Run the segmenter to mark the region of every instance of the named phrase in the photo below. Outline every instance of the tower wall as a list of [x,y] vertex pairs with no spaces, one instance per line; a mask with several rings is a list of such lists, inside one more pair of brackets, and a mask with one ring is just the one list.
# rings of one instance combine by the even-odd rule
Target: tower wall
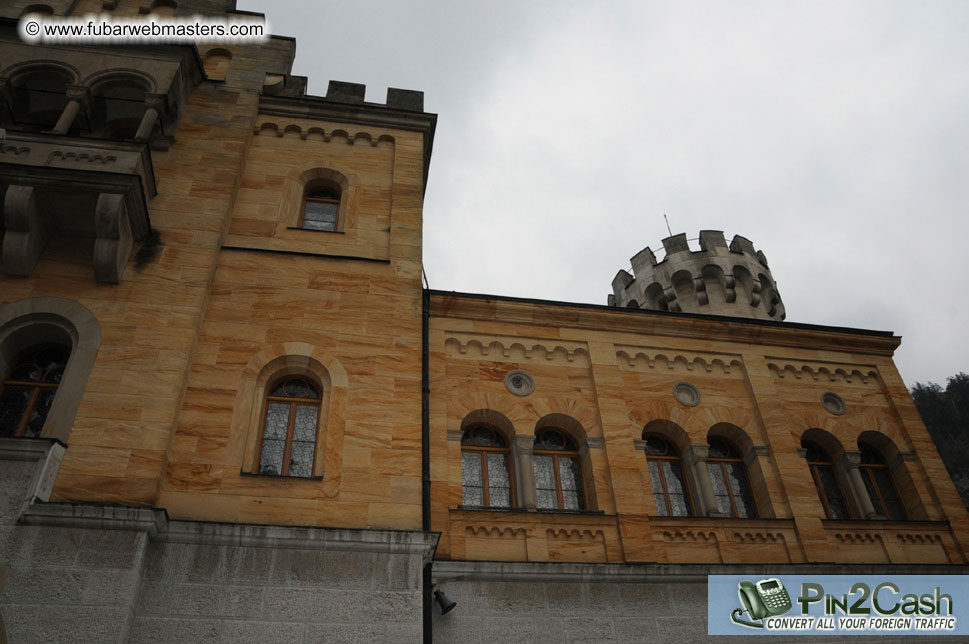
[[633,274],[621,269],[612,281],[613,293],[607,302],[613,306],[775,320],[780,321],[786,318],[785,308],[763,252],[756,250],[750,240],[736,234],[728,247],[722,231],[701,231],[699,238],[701,251],[690,251],[685,232],[663,239],[666,258],[659,262],[648,246],[631,259]]

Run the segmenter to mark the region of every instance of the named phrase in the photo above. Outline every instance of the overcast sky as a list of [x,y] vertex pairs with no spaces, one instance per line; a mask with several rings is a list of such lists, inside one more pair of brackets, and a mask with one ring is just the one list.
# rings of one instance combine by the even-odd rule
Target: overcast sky
[[746,236],[767,255],[790,321],[893,331],[904,339],[895,359],[906,383],[937,381],[969,368],[969,258],[969,2],[577,2],[313,1],[274,3],[240,0],[238,8],[265,12],[274,33],[298,38],[294,74],[309,76],[309,94],[325,95],[328,79],[366,83],[368,101],[384,102],[387,86],[425,91],[425,110],[439,114],[425,205],[425,267],[431,288],[604,304],[614,275],[643,247],[661,248],[667,212],[674,232],[693,238],[704,228]]

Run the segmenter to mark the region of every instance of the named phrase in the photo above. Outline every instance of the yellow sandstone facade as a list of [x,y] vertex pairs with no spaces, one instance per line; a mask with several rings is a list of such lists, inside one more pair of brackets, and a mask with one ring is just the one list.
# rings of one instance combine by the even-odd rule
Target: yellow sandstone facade
[[[536,592],[547,599],[531,612],[554,615],[565,587],[552,578],[582,579],[582,606],[615,595],[617,606],[658,587],[672,629],[680,603],[701,601],[703,565],[870,564],[886,571],[937,570],[964,573],[969,551],[969,518],[891,359],[900,339],[891,334],[753,319],[432,291],[422,286],[422,208],[436,120],[418,92],[390,89],[385,103],[366,102],[361,84],[331,82],[326,97],[307,96],[304,79],[290,75],[295,46],[291,39],[213,46],[25,46],[14,31],[23,6],[3,9],[0,187],[4,193],[0,326],[3,423],[0,451],[6,505],[0,520],[0,609],[10,641],[193,641],[210,632],[228,642],[254,632],[265,641],[389,640],[464,641],[456,623],[500,636],[487,611],[431,617],[432,588],[450,588],[463,604],[525,606]],[[17,375],[31,356],[54,347],[69,353],[48,411],[15,397],[42,387]],[[50,5],[54,16],[102,10],[135,16],[141,4],[123,1]],[[175,14],[233,15],[232,2],[163,3]],[[42,591],[80,578],[84,589],[63,596]],[[600,626],[622,641],[625,616]],[[747,489],[717,487],[728,468]],[[648,623],[642,637],[662,642],[663,625]],[[654,457],[658,445],[669,450],[665,466]],[[554,627],[549,642],[574,637]],[[736,455],[716,460],[721,443]],[[478,429],[493,442],[475,444]]]

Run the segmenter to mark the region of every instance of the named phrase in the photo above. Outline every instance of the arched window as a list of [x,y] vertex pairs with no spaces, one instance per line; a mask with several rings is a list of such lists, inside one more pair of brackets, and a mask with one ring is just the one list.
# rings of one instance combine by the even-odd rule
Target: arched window
[[463,504],[470,506],[499,507],[511,507],[512,502],[508,444],[500,433],[490,427],[478,425],[469,428],[464,432],[461,439]]
[[95,134],[107,139],[122,140],[134,138],[145,112],[145,88],[133,80],[125,78],[102,83],[93,90],[93,125],[96,129]]
[[826,516],[831,519],[849,519],[851,516],[844,489],[839,478],[836,474],[832,459],[826,451],[815,443],[808,441],[802,441],[802,446],[806,451],[806,458],[820,499],[824,508]]
[[313,477],[317,435],[322,397],[317,387],[307,379],[296,376],[284,378],[273,386],[266,397],[264,427],[258,460],[260,474],[300,477]]
[[709,444],[707,466],[718,510],[727,515],[740,518],[752,518],[757,516],[756,505],[749,484],[744,464],[739,452],[731,444],[719,439],[710,439]]
[[34,350],[22,356],[7,373],[0,384],[0,436],[16,436],[35,437],[40,436],[55,396],[70,354],[69,350],[59,346],[49,346]]
[[299,227],[310,230],[326,231],[333,232],[337,230],[337,224],[340,202],[340,190],[327,186],[308,191],[304,198],[302,214],[300,218]]
[[692,506],[679,452],[673,443],[664,437],[648,433],[645,437],[647,462],[655,501],[659,516],[689,516],[693,514]]
[[871,446],[862,442],[858,442],[861,454],[859,469],[864,483],[874,508],[876,512],[892,520],[906,520],[907,516],[894,484],[889,468],[881,454]]
[[24,131],[37,132],[49,130],[55,126],[67,104],[66,86],[74,80],[64,69],[46,69],[32,71],[16,77],[13,81],[14,96],[11,107],[15,127]]
[[557,429],[545,429],[540,432],[535,440],[533,448],[533,460],[537,498],[537,507],[541,509],[557,509],[580,510],[586,508],[578,451],[572,439]]

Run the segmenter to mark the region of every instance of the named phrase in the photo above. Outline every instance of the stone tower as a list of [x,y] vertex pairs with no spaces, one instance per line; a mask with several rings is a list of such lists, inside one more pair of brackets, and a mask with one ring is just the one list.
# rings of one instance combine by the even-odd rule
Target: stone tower
[[786,318],[785,308],[763,252],[756,250],[750,240],[736,234],[728,247],[722,231],[701,231],[699,237],[701,251],[690,251],[685,232],[662,240],[666,258],[659,262],[648,246],[631,259],[633,275],[621,269],[612,281],[613,293],[608,296],[608,304],[612,306],[774,320],[780,321]]

